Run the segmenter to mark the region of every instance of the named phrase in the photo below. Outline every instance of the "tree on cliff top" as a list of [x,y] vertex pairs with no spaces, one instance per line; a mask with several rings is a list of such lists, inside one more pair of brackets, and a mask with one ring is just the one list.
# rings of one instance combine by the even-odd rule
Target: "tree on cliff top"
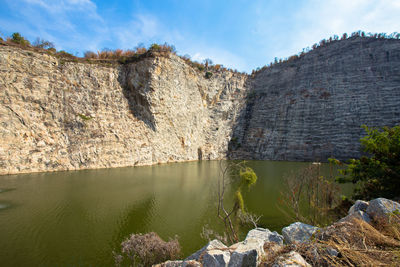
[[391,199],[400,197],[400,126],[396,126],[392,128],[385,127],[381,130],[376,128],[370,128],[363,126],[368,135],[361,139],[361,145],[368,156],[363,156],[359,159],[351,159],[346,166],[340,173],[344,176],[337,178],[338,182],[345,183],[347,182],[358,183],[359,187],[355,190],[353,198],[358,199],[370,199],[380,197],[391,198]]

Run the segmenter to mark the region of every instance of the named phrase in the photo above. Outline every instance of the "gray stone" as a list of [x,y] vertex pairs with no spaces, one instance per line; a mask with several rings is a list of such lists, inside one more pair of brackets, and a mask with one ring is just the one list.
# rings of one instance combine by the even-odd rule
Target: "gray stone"
[[257,254],[256,250],[247,250],[249,251],[238,252],[234,251],[231,255],[228,267],[245,267],[243,266],[250,267],[256,267],[257,265]]
[[372,218],[376,220],[383,219],[383,220],[387,220],[394,211],[400,212],[400,204],[397,202],[392,201],[384,198],[376,198],[378,199],[371,200],[367,209],[367,214]]
[[222,251],[224,250],[212,249],[214,250],[207,250],[203,255],[200,260],[204,267],[227,267],[231,256],[229,251],[227,250]]
[[335,257],[336,257],[340,254],[339,253],[336,249],[329,247],[326,249],[326,251],[328,254],[329,255]]
[[196,252],[191,255],[185,259],[185,261],[190,260],[194,260],[199,261],[199,260],[207,251],[214,250],[223,249],[227,249],[227,246],[225,245],[220,241],[216,239],[209,242],[209,243]]
[[265,68],[255,74],[251,80],[252,86],[251,94],[233,133],[233,137],[241,147],[231,153],[233,157],[244,159],[303,161],[326,161],[330,157],[342,160],[360,157],[362,152],[359,139],[366,134],[360,126],[364,124],[378,127],[387,126],[393,127],[399,123],[400,105],[400,81],[399,77],[400,69],[400,40],[382,40],[378,41],[368,38],[351,38],[321,47],[295,60]]
[[359,210],[356,211],[351,213],[345,217],[339,220],[339,222],[349,221],[356,218],[357,219],[359,219],[365,221],[366,223],[370,223],[371,222],[371,218],[370,217],[366,212]]
[[283,245],[283,236],[277,233],[276,231],[272,232],[268,229],[260,228],[256,228],[249,231],[246,237],[246,241],[247,240],[251,238],[254,238],[262,240],[265,242],[273,242],[279,245]]
[[251,266],[257,266],[261,259],[265,255],[264,248],[264,240],[256,238],[250,238],[234,245],[235,250],[231,254],[231,256],[228,267]]
[[320,228],[313,226],[299,222],[296,222],[282,229],[282,234],[286,243],[290,244],[295,243],[301,243],[308,242],[313,234]]
[[358,211],[366,212],[367,209],[369,205],[369,203],[365,201],[361,200],[357,200],[354,205],[351,206],[348,212],[349,215]]
[[282,256],[280,256],[272,266],[275,267],[311,267],[311,265],[305,261],[305,259],[298,253],[294,251],[292,251]]

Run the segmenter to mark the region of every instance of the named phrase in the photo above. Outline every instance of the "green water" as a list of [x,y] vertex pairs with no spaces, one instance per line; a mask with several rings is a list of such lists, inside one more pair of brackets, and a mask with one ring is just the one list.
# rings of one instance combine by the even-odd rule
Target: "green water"
[[[199,162],[179,163],[154,166],[66,172],[46,173],[0,176],[0,266],[113,266],[112,251],[118,249],[120,243],[131,233],[141,233],[155,231],[164,239],[178,235],[185,255],[195,251],[206,243],[199,235],[204,225],[216,225],[216,180],[218,176],[219,164],[216,160]],[[280,229],[290,223],[277,208],[279,192],[283,185],[282,179],[284,175],[304,167],[308,163],[290,162],[250,161],[249,165],[255,170],[258,176],[257,185],[249,192],[245,192],[244,197],[248,210],[262,216],[260,222],[261,226],[280,232]]]

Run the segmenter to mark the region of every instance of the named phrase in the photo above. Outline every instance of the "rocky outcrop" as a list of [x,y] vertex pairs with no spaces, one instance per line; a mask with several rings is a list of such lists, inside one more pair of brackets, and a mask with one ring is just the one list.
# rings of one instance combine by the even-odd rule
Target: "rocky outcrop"
[[400,214],[400,204],[397,202],[392,201],[384,198],[379,198],[370,201],[367,210],[366,208],[366,213],[372,218],[376,220],[382,220],[387,221],[389,220],[391,216],[399,216]]
[[234,131],[231,156],[235,158],[300,161],[325,161],[332,156],[341,160],[360,157],[361,153],[359,140],[365,133],[361,126],[363,125],[380,127],[400,125],[400,40],[393,40],[369,38],[352,38],[342,41],[337,41],[316,49],[302,56],[298,59],[282,63],[258,72],[251,80],[251,90],[246,106]]
[[52,56],[7,46],[0,46],[0,174],[8,174],[26,172],[68,170],[144,165],[159,163],[205,159],[218,159],[226,157],[233,124],[244,104],[244,98],[246,94],[246,75],[229,72],[215,72],[211,78],[205,78],[203,73],[192,68],[176,55],[147,57],[139,61],[123,65],[108,66],[87,63],[65,62]]
[[132,63],[109,65],[69,62],[50,55],[9,46],[0,45],[0,175],[27,172],[69,170],[143,165],[190,160],[234,158],[313,161],[326,159],[331,156],[341,159],[360,156],[359,138],[363,135],[362,124],[370,126],[393,126],[400,123],[400,40],[365,38],[351,38],[343,41],[337,41],[316,49],[296,59],[267,68],[251,76],[227,71],[215,71],[211,77],[205,77],[205,72],[200,72],[175,55],[147,57]]
[[[346,217],[346,221],[342,219],[324,228],[319,228],[299,222],[294,223],[282,229],[282,236],[267,229],[256,228],[248,232],[245,240],[228,247],[218,240],[213,240],[183,261],[167,262],[156,266],[169,266],[173,267],[190,266],[189,263],[196,264],[206,267],[240,267],[273,266],[279,267],[288,266],[330,266],[334,263],[340,266],[341,248],[348,253],[351,242],[356,242],[360,244],[353,244],[358,253],[363,250],[368,252],[367,244],[374,246],[374,241],[382,245],[387,241],[391,248],[399,244],[399,240],[390,240],[366,222],[361,221],[358,217]],[[349,216],[362,212],[374,218],[378,223],[390,215],[396,216],[396,220],[400,220],[400,204],[384,198],[379,198],[368,202],[359,200],[349,209]],[[340,243],[327,242],[333,238]],[[363,249],[357,249],[359,245],[363,246]],[[337,244],[347,244],[342,247]],[[265,259],[272,260],[266,263]],[[365,238],[371,237],[371,241]],[[282,244],[283,238],[286,244]],[[345,263],[350,262],[346,258]],[[370,231],[371,236],[367,236]],[[326,260],[334,260],[330,262]]]

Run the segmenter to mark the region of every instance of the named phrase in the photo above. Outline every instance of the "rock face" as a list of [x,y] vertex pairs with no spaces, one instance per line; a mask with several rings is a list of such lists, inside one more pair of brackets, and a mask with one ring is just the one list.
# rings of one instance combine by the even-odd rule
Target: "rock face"
[[396,202],[383,198],[376,198],[378,199],[371,200],[368,207],[366,211],[369,216],[376,220],[382,219],[383,220],[387,220],[393,215],[397,215],[397,217],[400,213],[400,204]]
[[359,200],[357,200],[354,205],[350,207],[348,214],[352,214],[358,211],[361,211],[366,212],[369,205],[369,203],[365,201]]
[[176,55],[149,57],[133,63],[110,66],[96,64],[68,62],[46,54],[0,45],[0,174],[129,166],[191,160],[232,158],[317,161],[332,156],[341,159],[360,156],[359,138],[364,134],[361,125],[376,126],[393,126],[400,123],[400,40],[365,38],[351,38],[347,40],[334,42],[310,52],[293,61],[283,63],[261,71],[252,76],[225,71],[215,71],[210,79],[205,78],[205,73],[194,69]]
[[229,72],[216,72],[210,79],[206,79],[203,73],[195,70],[174,54],[168,58],[160,56],[146,58],[134,63],[106,67],[96,64],[65,62],[49,55],[19,49],[14,47],[0,46],[0,174],[9,174],[27,172],[83,169],[128,166],[203,159],[218,159],[226,157],[233,124],[243,106],[246,93],[246,75]]
[[324,47],[320,47],[295,60],[277,65],[257,73],[251,81],[252,90],[248,98],[246,109],[242,113],[241,118],[235,128],[233,139],[236,143],[231,145],[233,158],[302,161],[325,161],[332,156],[342,160],[360,156],[360,138],[364,133],[361,125],[374,126],[393,126],[400,123],[400,41],[368,38],[349,38],[351,39],[331,43]]
[[348,212],[348,215],[340,220],[338,221],[340,222],[353,220],[354,218],[356,219],[360,219],[368,223],[372,222],[371,221],[371,219],[367,212],[366,212],[369,205],[369,203],[365,201],[359,200],[357,200],[353,206],[351,206]]

